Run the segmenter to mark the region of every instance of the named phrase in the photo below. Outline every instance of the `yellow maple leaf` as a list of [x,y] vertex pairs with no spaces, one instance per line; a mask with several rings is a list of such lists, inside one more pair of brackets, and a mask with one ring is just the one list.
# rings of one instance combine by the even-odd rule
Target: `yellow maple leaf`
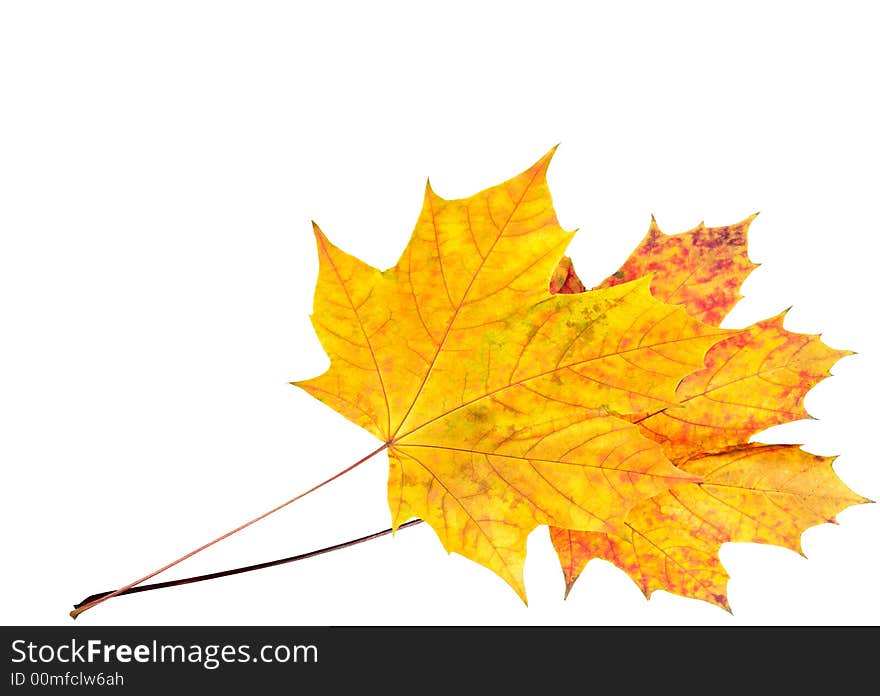
[[548,285],[573,234],[559,227],[545,177],[552,151],[521,175],[464,199],[445,200],[427,186],[422,211],[405,251],[395,266],[383,272],[340,250],[315,226],[320,265],[312,320],[331,365],[324,375],[294,383],[380,439],[389,457],[388,499],[394,528],[416,515],[431,524],[448,552],[456,552],[493,570],[526,601],[523,574],[527,535],[538,525],[551,524],[571,529],[622,534],[627,512],[640,501],[696,477],[672,466],[659,444],[644,436],[631,419],[678,403],[677,388],[683,378],[703,368],[706,351],[728,332],[691,318],[684,309],[653,298],[647,278],[579,294],[552,294]]
[[[730,610],[725,591],[728,577],[717,555],[722,544],[731,541],[777,544],[800,552],[800,536],[809,526],[834,521],[834,516],[846,507],[869,501],[848,489],[832,470],[832,458],[809,454],[796,445],[766,445],[748,442],[751,436],[771,426],[808,417],[803,398],[816,383],[828,376],[832,365],[851,352],[831,349],[816,336],[793,333],[783,329],[784,313],[720,340],[706,355],[706,368],[687,376],[677,390],[681,405],[643,414],[632,419],[646,436],[656,441],[676,466],[699,477],[699,481],[666,491],[632,508],[623,534],[594,533],[551,527],[551,538],[562,565],[568,593],[587,563],[594,557],[610,561],[628,573],[648,596],[657,588],[710,602]],[[679,235],[665,236],[653,221],[648,235],[620,270],[601,285],[608,288],[639,273],[652,272],[652,293],[668,301],[680,301],[691,314],[711,323],[719,324],[740,297],[738,287],[755,266],[748,261],[746,233],[753,216],[735,226],[715,228],[700,227]],[[567,285],[554,287],[561,292],[577,291],[570,267],[566,271]]]

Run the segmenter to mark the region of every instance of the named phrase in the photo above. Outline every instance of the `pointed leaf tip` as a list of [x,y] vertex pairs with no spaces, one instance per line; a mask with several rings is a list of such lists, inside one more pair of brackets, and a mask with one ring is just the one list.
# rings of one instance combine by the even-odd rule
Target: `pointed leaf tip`
[[529,169],[531,170],[536,170],[547,169],[560,144],[557,144],[552,147]]
[[318,242],[322,242],[326,243],[328,241],[326,236],[316,222],[313,219],[311,222],[313,234]]

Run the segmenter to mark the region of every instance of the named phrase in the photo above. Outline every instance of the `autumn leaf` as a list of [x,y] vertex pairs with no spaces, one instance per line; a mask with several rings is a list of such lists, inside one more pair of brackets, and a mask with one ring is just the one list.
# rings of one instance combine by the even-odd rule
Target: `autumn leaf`
[[414,517],[421,517],[436,531],[445,548],[478,562],[498,574],[526,601],[523,574],[527,535],[540,524],[618,535],[625,533],[626,514],[639,502],[696,478],[672,465],[661,448],[634,419],[678,404],[677,387],[692,372],[704,369],[706,350],[731,333],[696,320],[681,307],[654,298],[649,277],[577,294],[552,294],[548,285],[573,234],[560,228],[545,179],[552,151],[524,173],[465,199],[444,200],[427,185],[422,210],[408,245],[395,266],[383,272],[340,250],[315,226],[320,267],[311,320],[331,363],[324,375],[294,383],[384,442],[389,458],[388,499],[394,528]]
[[[751,436],[771,426],[810,417],[803,405],[806,392],[827,376],[833,364],[850,352],[830,349],[816,336],[793,333],[783,329],[784,313],[721,340],[706,355],[706,368],[686,377],[678,389],[680,406],[648,412],[633,419],[644,435],[661,444],[666,455],[681,469],[699,477],[699,481],[668,490],[634,507],[627,517],[624,534],[583,532],[551,526],[551,537],[563,568],[567,595],[588,561],[594,558],[609,560],[629,574],[648,597],[657,588],[707,601],[729,609],[726,593],[727,575],[717,555],[722,544],[731,541],[775,544],[801,552],[800,535],[810,526],[831,521],[844,507],[868,501],[849,490],[832,471],[832,458],[805,453],[798,445],[765,445],[749,442]],[[697,229],[677,235],[665,236],[653,222],[646,238],[620,270],[600,285],[607,288],[641,273],[652,272],[652,293],[668,302],[680,301],[692,315],[718,325],[738,300],[740,284],[755,266],[748,261],[746,235],[753,216],[735,226]],[[567,285],[553,287],[563,293],[576,284],[567,276]],[[566,276],[577,275],[568,267]]]
[[[622,267],[594,289],[586,290],[564,252],[574,234],[560,228],[545,177],[553,149],[531,168],[503,183],[462,199],[442,199],[428,184],[416,226],[397,264],[383,272],[338,249],[315,224],[319,269],[311,320],[331,364],[322,375],[293,383],[380,439],[381,445],[346,468],[156,570],[113,591],[89,596],[69,613],[73,617],[115,596],[264,568],[343,548],[425,520],[446,548],[493,570],[526,602],[523,574],[528,536],[537,527],[547,524],[565,576],[566,597],[590,559],[609,560],[630,575],[647,596],[659,589],[729,608],[726,592],[728,576],[719,559],[720,546],[731,541],[773,544],[799,552],[802,532],[867,499],[854,493],[834,474],[833,458],[812,454],[795,445],[752,442],[751,437],[771,426],[809,417],[803,403],[806,395],[848,351],[830,349],[819,337],[785,330],[784,313],[737,331],[719,325],[740,298],[741,284],[756,266],[748,259],[747,234],[754,215],[735,225],[664,235],[653,219],[648,233]],[[384,451],[388,456],[391,529],[296,557],[165,583],[143,583],[316,491]]]

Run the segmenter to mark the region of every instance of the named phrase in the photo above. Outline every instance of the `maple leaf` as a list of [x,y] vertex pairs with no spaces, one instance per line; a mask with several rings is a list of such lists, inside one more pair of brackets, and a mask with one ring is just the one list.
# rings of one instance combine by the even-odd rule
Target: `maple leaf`
[[[678,389],[680,406],[646,413],[633,419],[647,437],[655,440],[678,467],[699,477],[699,481],[663,492],[631,509],[623,534],[594,533],[551,527],[551,538],[562,565],[568,593],[588,561],[594,558],[609,560],[629,574],[648,597],[656,588],[711,602],[729,610],[726,592],[728,576],[717,556],[722,543],[733,541],[775,544],[801,552],[800,536],[809,526],[833,521],[836,514],[850,505],[869,502],[845,486],[832,470],[832,458],[809,454],[796,445],[766,445],[748,442],[751,436],[773,425],[810,417],[804,407],[805,393],[826,376],[834,363],[851,352],[830,349],[816,336],[793,333],[783,329],[784,313],[721,340],[706,355],[706,368],[686,377]],[[748,261],[746,236],[753,216],[735,226],[697,229],[667,237],[652,220],[650,232],[621,269],[600,285],[607,288],[641,273],[653,272],[651,292],[666,301],[680,301],[692,315],[718,325],[740,297],[739,286],[755,266]],[[551,288],[560,292],[577,292],[570,263],[564,284],[557,283]]]
[[559,227],[545,178],[552,151],[522,174],[467,198],[447,201],[426,186],[423,208],[408,244],[396,265],[383,272],[336,248],[315,224],[319,264],[312,322],[331,364],[324,374],[295,384],[383,441],[389,460],[388,499],[394,529],[412,517],[422,517],[436,532],[445,548],[482,564],[502,577],[526,601],[523,573],[527,534],[541,524],[621,535],[628,511],[641,501],[696,477],[674,467],[654,440],[645,436],[633,418],[677,404],[676,387],[691,373],[704,368],[706,351],[729,332],[691,318],[682,307],[664,303],[653,296],[646,278],[577,294],[551,294],[550,281],[573,234]]

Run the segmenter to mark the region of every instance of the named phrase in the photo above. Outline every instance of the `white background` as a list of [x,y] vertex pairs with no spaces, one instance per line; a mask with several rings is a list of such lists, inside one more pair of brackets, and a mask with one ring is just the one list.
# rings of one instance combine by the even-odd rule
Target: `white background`
[[[787,329],[820,334],[831,347],[855,350],[806,399],[814,419],[774,428],[763,441],[802,443],[815,454],[839,454],[835,469],[851,489],[880,500],[877,448],[878,340],[877,320],[878,178],[877,23],[869,3],[655,3],[440,3],[6,2],[0,9],[0,430],[3,624],[69,624],[69,605],[88,594],[126,584],[326,478],[379,445],[368,435],[287,382],[319,374],[328,364],[308,322],[317,267],[310,221],[314,218],[337,245],[382,269],[395,264],[417,217],[427,176],[444,197],[468,196],[522,171],[559,142],[548,176],[560,222],[579,231],[568,252],[588,285],[614,271],[646,231],[652,213],[665,232],[732,223],[760,210],[751,232],[750,258],[759,264],[726,326],[743,326],[792,306]],[[490,571],[444,550],[426,526],[302,563],[217,581],[112,600],[82,615],[77,624],[696,624],[877,624],[880,506],[862,504],[803,535],[804,557],[778,547],[738,544],[722,548],[733,613],[659,591],[648,602],[624,574],[604,562],[592,562],[568,599],[544,528],[529,537],[528,608]],[[302,501],[161,576],[165,579],[292,555],[388,527],[382,456]]]

